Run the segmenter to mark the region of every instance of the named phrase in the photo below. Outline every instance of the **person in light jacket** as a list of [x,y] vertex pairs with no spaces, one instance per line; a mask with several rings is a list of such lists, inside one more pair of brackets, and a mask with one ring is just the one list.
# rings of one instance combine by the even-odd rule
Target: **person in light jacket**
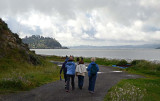
[[82,59],[77,66],[76,69],[76,74],[78,77],[78,85],[79,89],[83,90],[82,89],[84,81],[84,77],[86,72],[86,65],[85,67],[84,63]]
[[66,72],[67,78],[67,83],[66,92],[69,92],[70,82],[70,77],[71,79],[72,90],[76,89],[75,88],[74,80],[75,76],[75,70],[76,66],[74,62],[73,61],[73,57],[70,57],[68,61],[65,66],[67,69],[67,74]]
[[91,59],[91,63],[89,65],[87,69],[89,78],[89,87],[88,88],[89,92],[93,94],[94,92],[95,84],[97,76],[97,72],[99,71],[99,66],[95,63],[95,59],[93,56]]

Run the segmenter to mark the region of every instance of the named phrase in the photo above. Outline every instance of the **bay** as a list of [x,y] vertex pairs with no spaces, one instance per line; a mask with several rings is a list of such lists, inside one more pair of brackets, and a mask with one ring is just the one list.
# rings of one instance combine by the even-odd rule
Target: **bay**
[[37,53],[35,54],[44,55],[49,55],[64,56],[68,55],[68,56],[72,55],[76,57],[81,57],[79,56],[86,57],[97,57],[101,58],[116,59],[124,59],[128,60],[141,59],[152,61],[160,61],[160,50],[158,49],[30,49],[33,50]]

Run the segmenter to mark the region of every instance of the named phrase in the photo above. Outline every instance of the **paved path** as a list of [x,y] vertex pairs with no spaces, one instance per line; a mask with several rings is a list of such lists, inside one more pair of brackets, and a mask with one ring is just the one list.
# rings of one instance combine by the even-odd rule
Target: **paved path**
[[[116,69],[112,67],[104,66],[99,65],[100,69],[100,71],[99,73],[96,81],[95,92],[94,94],[90,94],[87,89],[88,89],[88,77],[86,74],[84,82],[84,86],[82,90],[78,89],[77,82],[77,77],[75,77],[75,87],[76,87],[74,91],[70,91],[69,93],[65,92],[64,85],[64,81],[58,81],[44,85],[40,87],[34,89],[30,91],[23,92],[0,96],[0,101],[103,101],[103,99],[107,93],[108,90],[113,86],[118,83],[121,79],[140,78],[141,76],[129,74],[125,72],[120,72],[116,70]],[[60,65],[61,64],[57,62],[53,62],[55,63]]]

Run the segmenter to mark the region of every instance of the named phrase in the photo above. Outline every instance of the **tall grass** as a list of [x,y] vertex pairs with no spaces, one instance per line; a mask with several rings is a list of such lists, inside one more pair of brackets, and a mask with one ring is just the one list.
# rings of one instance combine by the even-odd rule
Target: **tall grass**
[[159,101],[160,99],[160,79],[147,79],[149,78],[145,79],[144,78],[142,79],[134,79],[122,80],[115,86],[111,88],[108,92],[108,93],[104,99],[104,101]]
[[52,55],[54,56],[46,56],[44,57],[48,60],[57,61],[64,61],[65,59],[66,58],[62,56],[58,56]]
[[1,59],[0,62],[0,93],[14,92],[15,91],[28,90],[35,87],[39,86],[43,84],[45,84],[49,82],[52,82],[59,79],[59,67],[45,60],[41,60],[42,64],[40,65],[34,66],[36,65],[32,65],[26,62],[23,63],[12,59]]
[[120,81],[117,85],[111,88],[108,92],[108,93],[104,99],[104,101],[159,101],[160,99],[160,64],[158,64],[144,60],[133,60],[131,63],[131,65],[133,65],[125,70],[131,73],[139,74],[144,76],[147,78],[136,79],[132,79],[124,80]]
[[149,61],[143,60],[133,60],[131,63],[132,67],[126,69],[126,71],[133,73],[136,73],[144,75],[148,77],[160,77],[160,64],[154,63]]
[[[125,62],[127,65],[127,61],[125,60],[109,59],[103,58],[96,58],[96,63],[100,65],[104,65],[109,66],[116,65],[120,64],[121,66],[123,63],[124,66],[124,63],[122,62],[126,61]],[[92,58],[84,58],[84,62],[90,63],[92,61],[90,59]]]

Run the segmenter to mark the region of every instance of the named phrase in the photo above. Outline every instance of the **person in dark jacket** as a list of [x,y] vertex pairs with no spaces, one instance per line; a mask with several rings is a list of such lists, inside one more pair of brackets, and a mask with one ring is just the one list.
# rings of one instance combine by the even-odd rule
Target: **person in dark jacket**
[[[93,56],[91,59],[91,63],[89,65],[87,69],[89,78],[89,87],[88,88],[89,92],[93,94],[94,92],[95,84],[97,76],[97,72],[99,71],[99,66],[95,63],[95,59]],[[95,72],[93,75],[92,71],[93,73],[93,68],[95,68]]]
[[78,65],[80,60],[78,56],[76,59],[76,64],[75,62],[76,66]]
[[66,87],[67,75],[66,77],[67,68],[65,68],[66,63],[67,63],[69,58],[68,57],[67,55],[64,63],[63,63],[61,68],[60,71],[60,76],[61,78],[62,71],[63,71],[65,83],[65,89]]
[[67,83],[66,92],[69,92],[70,82],[70,77],[71,79],[72,90],[76,89],[75,88],[74,77],[75,79],[75,72],[76,66],[74,62],[73,61],[73,57],[70,57],[68,61],[65,66],[67,69],[67,74],[66,72],[67,76]]

